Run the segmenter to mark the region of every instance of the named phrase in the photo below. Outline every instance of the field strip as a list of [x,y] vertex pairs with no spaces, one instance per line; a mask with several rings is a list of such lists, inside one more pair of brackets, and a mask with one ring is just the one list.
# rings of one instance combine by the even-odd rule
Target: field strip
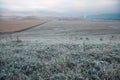
[[[29,29],[32,29],[32,28],[42,25],[48,22],[48,21],[42,21],[42,22],[39,22],[39,24],[36,23],[36,24],[32,24],[30,23],[30,25],[32,25],[33,26],[25,25],[21,28],[18,27],[18,29],[14,29],[16,27],[17,28],[17,26],[13,27],[13,30],[9,30],[9,28],[7,29],[7,26],[5,30],[3,29],[3,32],[2,29],[0,30],[0,34],[10,34],[11,33],[21,32]],[[18,25],[23,25],[18,23]],[[10,24],[10,28],[11,26],[14,26]],[[2,24],[1,25],[2,26]],[[9,24],[9,23],[8,23]],[[2,27],[1,28],[2,28]]]

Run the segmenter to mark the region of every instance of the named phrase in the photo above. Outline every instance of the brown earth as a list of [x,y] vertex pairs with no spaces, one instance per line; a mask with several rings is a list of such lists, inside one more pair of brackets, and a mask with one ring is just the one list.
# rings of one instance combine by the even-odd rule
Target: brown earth
[[0,19],[0,33],[9,32],[13,32],[20,31],[25,29],[30,28],[34,26],[42,24],[46,22],[46,20],[40,19],[34,19],[30,20],[32,19],[28,20],[16,20],[18,19],[13,20],[7,19],[8,20],[4,19],[5,20]]

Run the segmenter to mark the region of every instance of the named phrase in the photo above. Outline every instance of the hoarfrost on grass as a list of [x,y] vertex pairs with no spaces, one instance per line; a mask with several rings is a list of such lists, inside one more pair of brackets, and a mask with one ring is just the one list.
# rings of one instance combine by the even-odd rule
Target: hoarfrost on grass
[[81,49],[82,44],[48,44],[36,42],[28,42],[24,41],[20,42],[13,41],[11,42],[6,42],[0,43],[0,79],[7,80],[32,80],[56,80],[86,80],[90,79],[101,80],[119,80],[120,78],[120,53],[119,55],[120,49],[120,44],[118,43],[119,44],[114,43],[109,45],[109,47],[113,49],[109,50],[111,51],[107,50],[106,46],[108,46],[108,44],[85,44],[85,51],[84,53]]

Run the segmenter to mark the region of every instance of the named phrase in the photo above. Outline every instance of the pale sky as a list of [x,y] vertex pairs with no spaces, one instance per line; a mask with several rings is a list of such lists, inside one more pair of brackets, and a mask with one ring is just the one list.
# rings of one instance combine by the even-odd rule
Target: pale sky
[[66,13],[73,14],[78,14],[82,13],[87,14],[100,13],[98,14],[103,13],[120,13],[119,7],[120,3],[120,0],[0,0],[0,8],[7,9],[13,11],[37,11],[42,10],[49,11],[53,11],[68,14]]

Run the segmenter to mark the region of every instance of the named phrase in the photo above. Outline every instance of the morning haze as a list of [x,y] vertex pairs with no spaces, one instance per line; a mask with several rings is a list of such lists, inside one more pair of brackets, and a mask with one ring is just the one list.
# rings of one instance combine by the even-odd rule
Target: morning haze
[[45,15],[52,16],[56,16],[58,13],[58,15],[70,17],[71,16],[75,17],[88,16],[108,14],[114,14],[112,15],[119,14],[120,14],[119,5],[120,5],[120,1],[118,0],[24,0],[26,1],[18,0],[1,0],[0,3],[1,6],[0,7],[1,11],[3,11],[3,15],[4,15],[4,11],[13,12],[14,12],[15,15],[15,12],[19,12],[20,15],[20,12],[24,14],[25,16],[24,12],[29,13],[29,15],[32,15],[33,12],[33,16],[35,14],[39,15],[43,15],[45,13],[46,13]]
[[120,0],[0,0],[0,80],[120,80],[120,9],[119,11],[120,4]]

